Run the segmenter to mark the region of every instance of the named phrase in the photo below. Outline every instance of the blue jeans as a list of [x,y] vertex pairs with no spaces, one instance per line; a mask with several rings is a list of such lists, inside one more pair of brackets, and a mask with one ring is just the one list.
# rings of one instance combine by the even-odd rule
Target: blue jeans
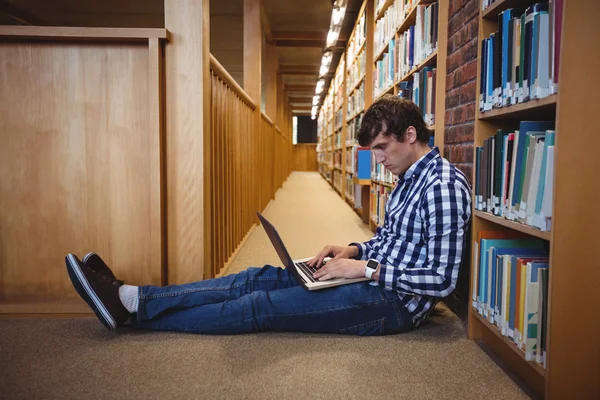
[[139,305],[137,314],[133,314],[132,323],[135,328],[157,330],[190,332],[208,334],[234,334],[267,331],[283,331],[364,335],[379,335],[399,333],[413,329],[413,323],[410,315],[395,293],[363,282],[314,291],[308,291],[298,284],[292,274],[284,269],[267,265],[261,268],[250,268],[237,274],[214,279],[185,284],[162,287],[142,285],[139,289]]

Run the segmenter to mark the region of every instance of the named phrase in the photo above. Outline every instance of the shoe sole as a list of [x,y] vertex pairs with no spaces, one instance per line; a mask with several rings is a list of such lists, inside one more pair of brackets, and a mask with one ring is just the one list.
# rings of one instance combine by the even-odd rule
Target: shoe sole
[[72,282],[77,292],[93,310],[95,314],[106,327],[111,331],[117,329],[117,324],[97,295],[91,286],[80,267],[78,262],[73,254],[68,254],[66,258],[67,264],[67,269]]

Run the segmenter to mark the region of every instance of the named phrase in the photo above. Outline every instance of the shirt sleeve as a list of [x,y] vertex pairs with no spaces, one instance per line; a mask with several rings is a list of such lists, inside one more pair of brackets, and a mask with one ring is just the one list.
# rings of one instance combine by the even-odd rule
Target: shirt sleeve
[[471,213],[471,198],[469,190],[459,183],[451,182],[438,182],[427,189],[423,198],[420,213],[423,225],[423,239],[427,248],[425,261],[414,260],[415,257],[401,257],[398,265],[381,265],[379,280],[380,285],[401,291],[415,294],[442,298],[448,296],[455,288],[462,256],[465,232]]
[[368,255],[372,249],[372,245],[380,239],[380,233],[381,227],[378,227],[376,233],[369,241],[363,242],[353,242],[348,245],[350,246],[355,245],[358,249],[358,255],[354,258],[357,260],[368,260]]

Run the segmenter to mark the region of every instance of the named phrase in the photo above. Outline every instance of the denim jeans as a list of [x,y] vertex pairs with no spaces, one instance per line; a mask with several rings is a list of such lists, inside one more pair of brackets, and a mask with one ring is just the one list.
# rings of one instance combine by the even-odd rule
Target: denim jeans
[[156,330],[175,331],[209,334],[234,334],[267,331],[278,331],[349,334],[356,335],[378,335],[399,333],[413,329],[413,323],[410,315],[395,293],[364,282],[350,284],[314,291],[308,291],[298,284],[292,274],[284,269],[267,265],[261,268],[250,268],[237,274],[187,284],[162,287],[142,285],[139,289],[139,305],[137,314],[133,314],[132,323],[135,328]]

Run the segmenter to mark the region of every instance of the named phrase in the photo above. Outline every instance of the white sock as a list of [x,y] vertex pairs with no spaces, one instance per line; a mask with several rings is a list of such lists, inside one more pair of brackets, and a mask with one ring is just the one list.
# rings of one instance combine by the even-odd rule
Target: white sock
[[119,289],[119,297],[122,303],[127,310],[131,313],[137,313],[139,303],[138,286],[122,285]]

